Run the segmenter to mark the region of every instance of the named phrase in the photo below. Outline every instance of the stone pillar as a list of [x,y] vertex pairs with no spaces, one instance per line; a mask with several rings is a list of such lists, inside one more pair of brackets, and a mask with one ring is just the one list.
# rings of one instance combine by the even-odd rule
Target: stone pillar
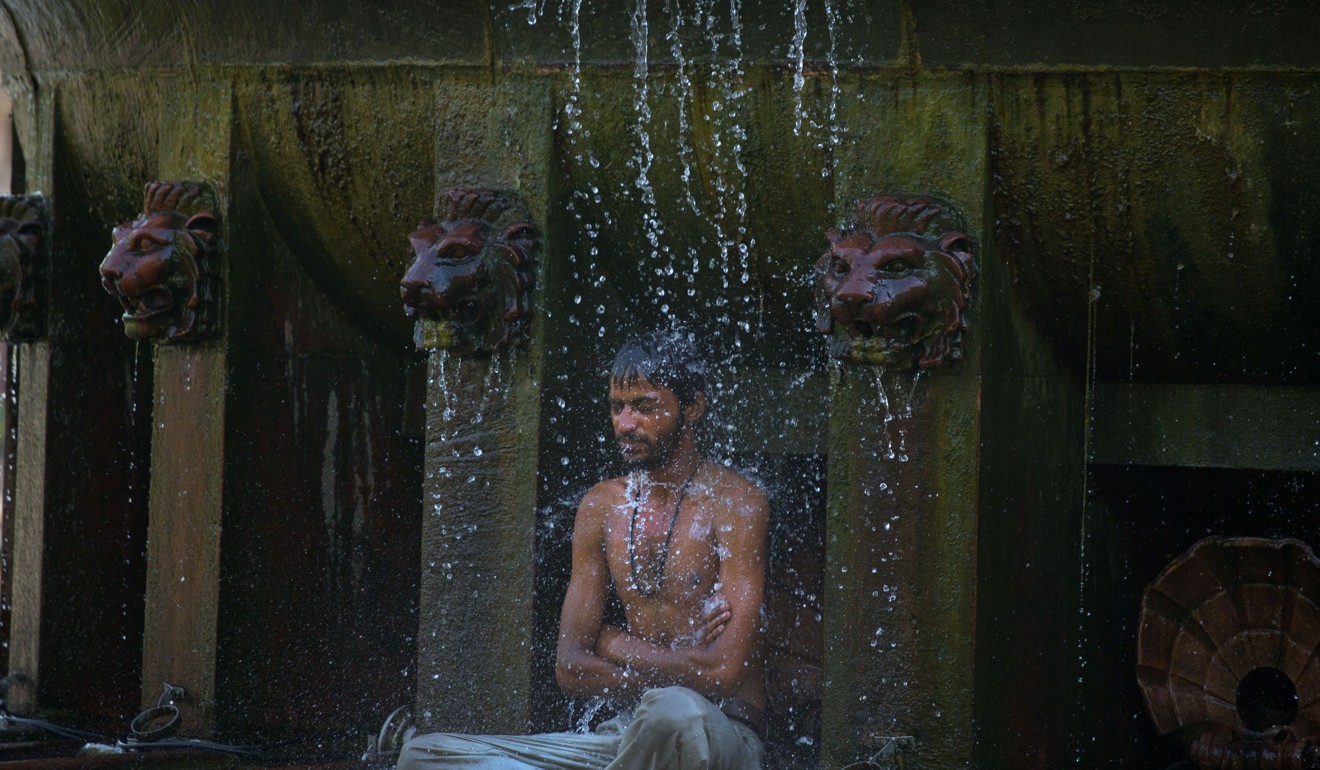
[[[1133,676],[1130,662],[1118,655],[1096,654],[1098,639],[1118,639],[1124,616],[1085,612],[1087,594],[1106,596],[1103,606],[1124,605],[1095,563],[1123,563],[1094,539],[1104,516],[1088,509],[1088,425],[1092,422],[1093,376],[1083,355],[1067,355],[1066,319],[1088,319],[1091,337],[1097,305],[1085,267],[1079,266],[1073,282],[1065,284],[1054,275],[1034,275],[1031,256],[1059,264],[1076,264],[1079,253],[1098,263],[1115,250],[1104,247],[1104,215],[1124,221],[1132,209],[1103,214],[1107,178],[1129,178],[1124,164],[1112,169],[1086,162],[1061,167],[1057,148],[1077,146],[1077,134],[1093,130],[1093,122],[1074,119],[1086,110],[1119,125],[1122,112],[1103,99],[1127,99],[1113,94],[1098,98],[1103,106],[1086,105],[1072,85],[1031,83],[1008,89],[997,83],[991,98],[996,106],[995,158],[1005,168],[1049,169],[1026,184],[996,168],[994,240],[1001,252],[986,264],[980,303],[985,323],[981,433],[981,512],[977,625],[985,631],[977,639],[977,759],[983,766],[1033,768],[1100,765],[1113,760],[1110,747],[1137,743],[1112,716],[1128,708],[1115,681]],[[1043,316],[1031,301],[1042,286],[1057,303]],[[1014,97],[1029,90],[1034,96],[1029,108]],[[1122,270],[1141,263],[1136,256],[1124,255]],[[1074,229],[1055,226],[1063,216],[1077,221]],[[1109,129],[1118,136],[1128,129]]]
[[[45,339],[22,344],[16,356],[25,364],[19,371],[19,382],[15,389],[18,403],[13,516],[13,571],[9,665],[10,672],[18,674],[9,692],[9,708],[20,713],[36,708],[43,665],[41,623],[46,565],[44,553],[46,513],[47,412],[49,407],[50,345]],[[34,183],[48,188],[53,181],[54,91],[43,90],[40,98],[29,80],[26,91],[15,100],[14,121],[23,133],[17,144],[20,152],[32,147],[32,168],[28,173]]]
[[438,351],[430,353],[422,537],[421,618],[418,640],[417,718],[426,729],[489,732],[525,732],[530,718],[533,563],[539,367],[531,355],[458,356]]
[[[406,233],[367,192],[392,200],[397,192],[364,172],[352,176],[362,195],[321,197],[309,179],[321,158],[339,153],[355,138],[343,128],[377,132],[350,109],[317,113],[314,123],[326,133],[306,135],[314,150],[297,143],[297,123],[311,111],[311,95],[290,109],[287,83],[280,81],[178,79],[162,88],[158,180],[188,180],[208,188],[214,200],[210,221],[194,207],[172,221],[177,235],[220,244],[218,259],[200,272],[217,276],[197,297],[215,311],[154,348],[155,377],[147,598],[140,700],[154,705],[164,680],[184,688],[183,729],[192,735],[338,730],[389,714],[406,696],[412,676],[418,521],[400,512],[420,495],[422,370],[402,349],[406,336],[381,333],[334,299],[319,281],[326,259],[317,239],[325,222],[352,222],[350,237],[363,239],[361,253],[394,252],[372,231]],[[400,96],[349,83],[342,92],[352,107]],[[261,152],[291,147],[299,148],[293,160],[272,172]],[[397,298],[395,281],[360,268],[354,278],[371,291],[375,279]],[[295,203],[316,203],[311,224]],[[277,172],[287,188],[269,182]]]
[[[423,486],[420,616],[414,716],[420,729],[480,732],[525,732],[530,725],[533,658],[533,591],[540,383],[543,359],[542,324],[534,308],[528,335],[496,353],[431,350],[427,395],[425,470]],[[548,183],[552,157],[551,102],[545,82],[513,77],[495,85],[483,79],[444,81],[437,85],[437,196],[442,198],[453,187],[517,190],[531,222],[541,227],[547,218]],[[543,263],[537,271],[538,288],[546,273]],[[490,115],[487,121],[473,120],[473,115]]]
[[62,708],[110,719],[136,708],[144,567],[140,556],[146,527],[147,428],[151,421],[145,395],[151,382],[149,366],[139,364],[141,352],[114,327],[115,311],[96,282],[94,268],[105,248],[105,231],[76,194],[78,170],[55,150],[64,81],[19,80],[6,83],[15,92],[16,192],[43,192],[54,226],[46,239],[48,294],[40,337],[14,344],[8,376],[17,375],[16,455],[14,472],[12,604],[9,667],[15,677],[8,706],[19,713]]
[[[8,650],[12,601],[14,496],[13,487],[18,432],[17,427],[17,358],[13,343],[37,341],[44,336],[47,310],[50,224],[44,198],[38,195],[12,195],[0,193],[0,334],[3,338],[0,348],[0,418],[3,434],[0,438],[0,517],[0,642]],[[8,659],[3,661],[4,673],[8,673]]]
[[[214,335],[172,342],[155,340],[150,515],[141,697],[143,708],[157,704],[164,682],[185,688],[186,694],[179,704],[184,734],[209,735],[215,720],[217,630],[220,589],[220,548],[226,499],[225,458],[227,328],[222,324]],[[162,106],[160,177],[203,182],[213,190],[221,244],[230,225],[227,221],[232,121],[232,98],[229,83],[212,83],[171,91]],[[218,258],[224,292],[237,277],[222,246]],[[222,305],[227,299],[223,292],[217,301]]]
[[141,700],[143,709],[156,704],[165,682],[185,688],[185,696],[179,703],[184,734],[207,736],[213,727],[216,692],[217,617],[220,588],[220,550],[224,496],[223,472],[225,389],[224,355],[216,344],[156,349],[152,444],[152,473]]
[[[972,765],[982,338],[979,308],[974,291],[960,360],[915,376],[909,366],[895,366],[880,375],[873,366],[841,364],[831,381],[825,592],[826,681],[822,733],[824,767],[839,767],[875,754],[886,737],[914,736],[918,744],[907,756],[907,767],[952,768]],[[841,125],[867,127],[865,142],[844,143],[836,175],[836,203],[840,218],[868,193],[911,193],[937,196],[959,209],[979,263],[986,263],[987,111],[982,87],[973,78],[956,75],[924,75],[851,81],[841,101]]]

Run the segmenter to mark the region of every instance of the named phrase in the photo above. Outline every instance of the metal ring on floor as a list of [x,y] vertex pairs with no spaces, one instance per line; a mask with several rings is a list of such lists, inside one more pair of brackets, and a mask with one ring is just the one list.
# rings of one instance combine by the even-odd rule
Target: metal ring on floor
[[164,704],[142,711],[131,721],[130,728],[133,739],[142,742],[150,742],[171,736],[179,726],[180,718],[179,710],[174,704]]

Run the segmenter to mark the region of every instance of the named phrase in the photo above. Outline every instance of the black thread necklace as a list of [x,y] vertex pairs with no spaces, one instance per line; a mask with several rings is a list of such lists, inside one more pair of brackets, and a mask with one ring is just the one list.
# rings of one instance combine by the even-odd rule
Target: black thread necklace
[[630,563],[630,579],[634,587],[641,596],[648,598],[656,594],[663,586],[670,543],[690,483],[703,463],[699,462],[680,487],[678,500],[667,531],[659,562],[658,580],[653,587],[644,588],[638,574],[636,563],[636,547],[635,532],[640,504],[634,504],[630,521],[628,548]]

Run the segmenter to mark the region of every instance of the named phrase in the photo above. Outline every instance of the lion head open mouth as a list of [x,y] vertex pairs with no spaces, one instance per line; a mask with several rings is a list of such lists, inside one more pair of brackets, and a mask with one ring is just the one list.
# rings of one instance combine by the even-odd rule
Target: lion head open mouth
[[451,348],[466,352],[492,352],[510,345],[527,321],[539,238],[525,211],[513,203],[509,194],[493,190],[454,188],[446,192],[437,205],[436,220],[422,223],[409,237],[415,259],[399,285],[407,316],[418,321],[414,339],[420,349]]
[[471,296],[451,296],[454,292],[448,294],[434,291],[428,286],[422,289],[406,288],[402,293],[406,313],[408,317],[439,322],[459,322],[466,318],[475,318],[480,309],[478,302]]
[[170,291],[163,287],[158,286],[149,289],[141,295],[133,296],[122,294],[118,295],[126,319],[141,321],[157,317],[168,313],[173,310],[175,303]]
[[409,289],[401,292],[405,308],[406,317],[418,319],[444,320],[445,312],[433,299],[434,295],[429,292],[418,290]]
[[839,360],[885,366],[930,368],[959,358],[961,333],[967,328],[962,314],[977,272],[959,214],[948,204],[926,196],[878,196],[860,201],[847,228],[828,232],[830,247],[817,262],[816,310],[818,331],[833,335],[829,353]]
[[878,325],[863,321],[854,321],[848,324],[846,335],[830,344],[831,357],[854,363],[888,366],[911,365],[913,357],[923,349],[926,341],[941,331],[940,327],[924,327],[919,317],[912,315],[891,324]]
[[218,254],[219,221],[214,211],[216,204],[212,191],[200,182],[151,182],[145,187],[143,213],[113,231],[114,244],[100,265],[102,286],[119,301],[126,335],[136,338],[147,338],[166,343],[198,339],[214,334],[217,319],[217,295],[220,288]]
[[847,324],[847,328],[851,336],[855,338],[869,338],[893,347],[901,347],[910,345],[919,341],[920,337],[919,327],[920,323],[916,315],[911,315],[889,324],[880,324],[862,319],[856,319]]

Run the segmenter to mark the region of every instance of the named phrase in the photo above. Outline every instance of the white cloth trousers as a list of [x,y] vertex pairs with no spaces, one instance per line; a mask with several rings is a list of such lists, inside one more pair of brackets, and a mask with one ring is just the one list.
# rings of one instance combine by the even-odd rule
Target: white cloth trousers
[[647,690],[630,719],[625,714],[601,724],[594,733],[556,733],[526,736],[485,736],[438,733],[420,736],[407,743],[401,752],[397,770],[437,770],[444,768],[495,770],[759,770],[763,748],[760,737],[750,727],[729,718],[703,696],[683,686]]

